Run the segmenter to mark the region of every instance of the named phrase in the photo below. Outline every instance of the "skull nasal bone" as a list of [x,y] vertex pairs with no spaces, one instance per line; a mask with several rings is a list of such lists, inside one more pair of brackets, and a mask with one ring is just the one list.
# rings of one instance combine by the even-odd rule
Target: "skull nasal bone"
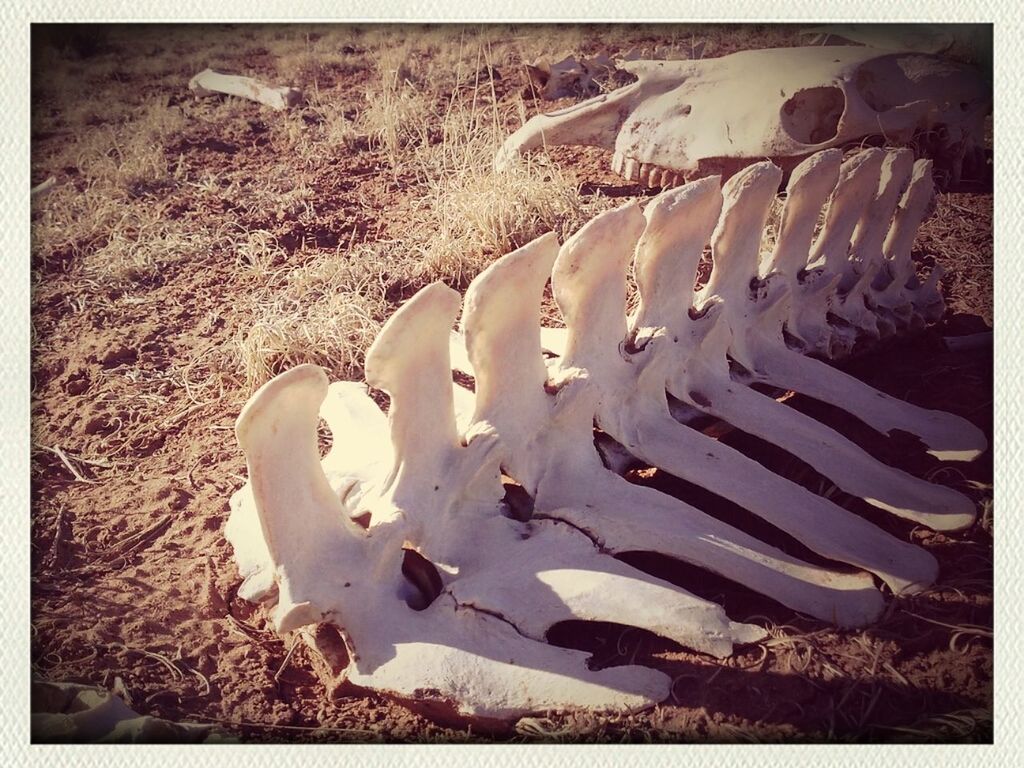
[[839,123],[845,109],[845,96],[840,88],[833,86],[826,86],[803,89],[798,91],[784,103],[781,109],[781,125],[788,135],[793,139],[804,144],[816,145],[835,139],[838,134]]

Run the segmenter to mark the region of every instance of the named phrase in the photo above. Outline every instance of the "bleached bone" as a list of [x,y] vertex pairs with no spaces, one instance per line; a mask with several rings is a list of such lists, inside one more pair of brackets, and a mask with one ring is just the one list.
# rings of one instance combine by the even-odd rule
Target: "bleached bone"
[[[988,446],[983,433],[967,421],[947,413],[921,408],[887,395],[821,361],[794,351],[785,337],[810,339],[827,334],[827,307],[818,306],[812,323],[809,319],[815,297],[799,279],[809,252],[820,259],[824,249],[812,246],[814,223],[839,174],[839,156],[833,149],[808,158],[791,175],[775,248],[758,269],[748,262],[731,273],[731,296],[723,303],[733,332],[728,355],[745,368],[749,380],[795,391],[842,408],[883,434],[898,430],[917,435],[932,455],[943,460],[973,460]],[[883,163],[877,198],[866,207],[854,231],[849,249],[837,242],[834,252],[845,255],[848,249],[854,258],[833,272],[818,273],[818,280],[831,286],[852,278],[853,285],[844,300],[847,310],[860,299],[870,308],[886,300],[872,285],[881,276],[885,279],[894,261],[906,273],[912,240],[920,218],[925,190],[930,193],[927,162],[913,163],[908,151],[890,152]],[[863,313],[859,329],[866,332],[875,326],[882,335],[897,330],[894,313]],[[755,279],[765,291],[777,290],[784,294],[776,298],[757,296],[746,290]],[[897,212],[894,205],[903,186],[908,187]],[[692,274],[695,267],[687,263],[682,269]],[[926,285],[934,287],[934,269]],[[886,289],[901,285],[895,280]]]
[[232,95],[261,103],[276,110],[283,110],[298,105],[302,99],[301,91],[297,88],[285,86],[269,86],[251,78],[240,76],[223,74],[207,68],[193,77],[189,83],[189,89],[199,96],[208,96],[216,94]]
[[[802,347],[837,350],[830,315],[835,312],[868,338],[895,333],[897,316],[883,306],[881,314],[874,313],[877,280],[890,291],[906,284],[906,280],[890,282],[889,271],[895,263],[905,274],[914,269],[910,257],[913,236],[931,194],[927,160],[914,164],[909,150],[867,150],[845,162],[841,182],[839,150],[825,150],[804,161],[791,175],[774,251],[761,255],[761,267],[716,265],[705,298],[725,289],[731,296],[721,309],[728,315],[731,332],[728,349],[730,358],[745,368],[742,380],[799,392],[847,410],[884,435],[898,429],[921,437],[929,453],[943,460],[973,460],[988,447],[983,432],[965,420],[944,412],[921,408],[889,396],[823,362],[803,355],[790,346],[802,338],[819,341]],[[679,243],[667,267],[657,268],[661,258],[649,255],[636,263],[643,310],[633,326],[672,327],[692,322],[680,316],[692,300],[692,277],[714,222],[718,180],[710,178],[695,183],[689,191],[655,204],[679,209],[678,238],[690,205],[706,226],[706,233],[697,226],[690,239]],[[915,325],[931,320],[941,299],[934,284],[942,268],[936,267],[922,288],[897,290],[895,306],[907,308]],[[546,328],[542,330],[542,348],[555,355],[565,354],[567,329]],[[816,241],[813,235],[816,221],[831,194],[826,226]],[[852,190],[857,196],[860,213],[841,198]],[[867,193],[877,183],[878,192],[872,201]],[[842,284],[851,285],[846,293],[837,292]],[[757,228],[746,229],[755,238]],[[961,498],[956,506],[967,508]]]
[[305,366],[286,372],[262,387],[240,417],[238,433],[247,455],[251,483],[235,498],[228,533],[237,553],[243,540],[237,533],[258,524],[269,555],[260,569],[273,573],[278,591],[274,620],[279,633],[324,620],[339,626],[351,659],[346,678],[353,684],[403,698],[415,698],[450,704],[464,715],[502,719],[537,710],[569,708],[639,709],[663,698],[668,689],[663,675],[643,668],[623,667],[593,672],[586,668],[586,654],[552,647],[523,636],[508,622],[468,606],[460,606],[450,594],[441,594],[424,611],[413,610],[407,602],[409,587],[401,572],[407,531],[397,520],[380,522],[368,532],[349,520],[340,500],[326,480],[317,458],[315,431],[319,406],[327,391],[327,379],[319,368]]
[[[501,435],[503,470],[522,484],[535,500],[535,515],[564,520],[585,531],[610,552],[641,550],[657,552],[707,568],[806,613],[847,626],[869,622],[881,607],[880,598],[862,574],[841,574],[805,564],[690,506],[651,489],[635,486],[604,468],[593,443],[592,427],[604,370],[583,371],[564,366],[559,380],[549,382],[539,344],[540,301],[558,249],[552,234],[496,262],[473,281],[467,293],[463,321],[466,344],[476,384],[475,427]],[[689,460],[696,460],[684,444],[679,452]],[[824,503],[825,513],[843,511]],[[839,543],[834,552],[841,555],[844,546]],[[817,498],[796,489],[796,495]]]
[[[697,563],[806,613],[847,626],[868,623],[882,610],[882,599],[865,573],[840,573],[802,562],[657,491],[631,485],[602,467],[591,432],[594,421],[636,455],[745,506],[824,556],[874,571],[897,592],[913,591],[935,578],[935,559],[671,418],[665,390],[680,386],[695,407],[714,412],[716,398],[731,417],[769,404],[771,425],[819,440],[840,454],[823,426],[784,416],[776,403],[730,380],[728,360],[736,336],[759,312],[781,324],[788,314],[785,285],[776,275],[756,279],[760,234],[781,171],[764,162],[739,175],[726,188],[724,211],[716,178],[661,195],[643,215],[634,203],[596,218],[559,249],[551,234],[496,262],[470,285],[463,318],[466,365],[476,377],[477,393],[456,395],[450,378],[450,329],[459,311],[459,295],[439,283],[424,289],[390,319],[366,357],[367,381],[391,395],[387,421],[358,384],[328,382],[316,366],[294,368],[261,388],[238,418],[237,433],[249,466],[250,482],[234,496],[227,532],[245,580],[239,595],[275,603],[274,622],[281,632],[326,620],[338,626],[348,650],[348,682],[400,697],[431,701],[469,716],[504,719],[534,711],[570,708],[628,710],[649,706],[667,693],[667,677],[639,666],[591,672],[582,654],[543,643],[551,626],[567,619],[612,620],[643,627],[717,656],[764,631],[729,621],[721,608],[612,559],[606,553],[648,549]],[[541,349],[540,300],[552,263],[554,293],[567,321],[563,359],[547,367]],[[532,518],[524,522],[503,514],[499,466],[535,497]],[[713,227],[714,271],[699,311],[689,314],[697,259]],[[625,272],[635,244],[642,306],[628,325],[625,313]],[[320,462],[315,429],[321,416],[335,435],[334,447]],[[899,212],[883,250],[886,258],[903,252]],[[917,229],[919,198],[911,196],[903,207],[903,228]],[[841,199],[832,218],[846,221]],[[470,429],[460,435],[458,410]]]
[[[732,392],[722,338],[728,327],[717,325],[718,315],[709,310],[704,321],[636,334],[637,342],[628,342],[625,312],[626,268],[646,225],[638,206],[631,204],[596,217],[566,242],[555,265],[551,282],[568,329],[568,345],[559,365],[586,367],[601,394],[595,422],[641,460],[711,491],[751,511],[824,556],[874,571],[897,592],[915,590],[933,580],[938,568],[930,554],[889,536],[860,518],[773,473],[740,452],[675,421],[668,408],[665,389],[706,412],[715,412],[726,400],[737,410],[743,409],[745,388]],[[688,216],[695,226],[713,225],[716,218],[714,203],[704,206],[705,223]],[[650,238],[640,243],[638,251],[662,247],[655,227]],[[680,376],[679,367],[685,361],[687,376],[696,376],[707,395]],[[786,407],[766,397],[767,406]],[[731,238],[739,234],[730,229],[721,234]]]
[[[940,318],[945,306],[937,285],[942,269],[936,267],[924,285],[918,284],[911,251],[916,232],[931,206],[934,195],[930,161],[913,162],[909,150],[891,153],[871,148],[854,155],[840,166],[838,151],[830,150],[810,158],[793,172],[785,213],[790,232],[778,241],[768,265],[786,278],[791,294],[787,332],[808,351],[836,359],[849,353],[859,338],[883,338],[905,329],[917,330]],[[810,250],[810,263],[805,256],[816,217],[831,189],[825,224]]]
[[74,683],[41,681],[32,682],[31,701],[31,736],[34,743],[103,743],[190,742],[223,743],[233,741],[227,734],[208,724],[178,723],[137,713],[118,697],[106,689]]
[[30,197],[33,199],[41,198],[50,192],[56,185],[56,177],[52,176],[39,184],[31,188]]
[[567,109],[534,117],[508,138],[494,160],[499,170],[527,150],[560,144],[592,145],[614,151],[613,171],[649,187],[669,186],[713,173],[728,175],[750,163],[769,157],[787,169],[817,150],[859,143],[869,137],[883,137],[888,142],[907,143],[912,140],[947,167],[954,183],[965,173],[979,175],[984,163],[984,120],[991,108],[991,89],[979,72],[968,66],[921,53],[893,53],[858,46],[828,47],[824,46],[743,51],[722,57],[692,61],[640,61],[623,63],[621,68],[639,77],[636,82]]
[[[503,719],[534,711],[565,708],[632,710],[653,704],[667,695],[667,677],[641,666],[589,671],[584,654],[544,645],[545,633],[556,623],[571,619],[616,621],[643,627],[707,653],[728,656],[734,643],[762,638],[761,628],[730,622],[721,608],[600,553],[584,534],[556,520],[517,521],[502,516],[494,434],[477,434],[464,446],[455,430],[447,337],[460,305],[458,294],[438,283],[420,292],[388,322],[366,357],[367,380],[390,393],[392,404],[387,422],[360,386],[343,383],[329,388],[322,369],[303,365],[273,379],[254,396],[238,419],[237,434],[247,458],[250,481],[234,498],[227,533],[246,581],[240,595],[275,600],[274,622],[281,633],[323,620],[340,626],[351,658],[350,683],[405,698],[418,697],[448,704],[467,716]],[[323,416],[336,438],[322,464],[317,456],[316,423]],[[436,563],[411,575],[418,591],[402,577],[409,549]]]
[[[776,338],[781,342],[779,302],[785,300],[785,285],[769,276],[759,287],[756,283],[760,236],[781,175],[779,168],[767,162],[748,167],[728,181],[720,195],[716,183],[698,183],[660,196],[646,210],[650,231],[636,249],[638,282],[642,302],[633,329],[637,335],[656,318],[672,341],[671,345],[657,338],[643,348],[643,354],[666,354],[672,361],[666,389],[674,396],[749,433],[770,441],[806,462],[844,490],[890,512],[941,529],[961,528],[973,522],[974,506],[969,499],[947,487],[931,484],[880,462],[825,425],[732,379],[729,362],[730,355],[742,365],[755,364],[752,353],[772,361],[776,349],[762,342],[774,324]],[[692,285],[707,232],[712,226],[713,271],[705,291],[695,304],[686,284]],[[968,441],[976,430],[961,419],[939,413],[953,440],[966,430]],[[679,292],[672,296],[664,287],[671,281]],[[715,210],[724,195],[724,204],[720,217]],[[783,349],[780,354],[787,359],[796,353]],[[668,457],[652,462],[665,468]],[[686,308],[693,306],[698,309],[696,319]]]

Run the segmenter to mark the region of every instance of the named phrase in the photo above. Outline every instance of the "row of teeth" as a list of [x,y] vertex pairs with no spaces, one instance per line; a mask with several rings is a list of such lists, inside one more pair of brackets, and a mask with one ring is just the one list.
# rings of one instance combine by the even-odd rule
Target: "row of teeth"
[[635,181],[648,188],[668,188],[678,186],[686,182],[686,176],[679,172],[649,163],[644,163],[617,152],[613,155],[612,164],[612,170],[629,181]]

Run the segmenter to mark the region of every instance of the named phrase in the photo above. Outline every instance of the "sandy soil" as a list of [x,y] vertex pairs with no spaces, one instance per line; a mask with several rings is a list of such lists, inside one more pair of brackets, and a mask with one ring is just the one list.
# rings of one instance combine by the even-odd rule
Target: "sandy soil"
[[[289,276],[329,259],[355,259],[353,246],[416,250],[421,241],[429,180],[376,141],[365,116],[376,79],[375,55],[401,42],[412,63],[445,58],[474,68],[483,52],[499,74],[487,98],[532,112],[551,107],[522,96],[526,81],[515,63],[546,52],[537,47],[628,50],[626,36],[600,29],[467,31],[428,45],[414,30],[215,29],[38,31],[34,53],[32,161],[34,184],[54,174],[59,188],[33,206],[32,672],[39,678],[120,686],[136,711],[180,721],[212,722],[248,741],[705,740],[991,741],[992,735],[992,451],[971,465],[938,463],[911,439],[881,438],[837,411],[796,397],[790,404],[819,416],[897,467],[963,491],[978,503],[979,521],[967,531],[943,535],[886,517],[838,492],[809,468],[759,440],[734,432],[722,438],[776,470],[934,552],[943,567],[939,583],[923,594],[893,601],[883,621],[859,631],[840,631],[794,614],[744,588],[643,553],[623,558],[724,604],[732,617],[771,625],[772,639],[720,663],[637,630],[611,625],[557,627],[550,641],[592,651],[597,666],[640,660],[676,678],[672,698],[649,712],[615,719],[565,716],[526,719],[505,733],[481,734],[468,725],[437,724],[401,704],[350,691],[331,699],[303,644],[275,635],[264,612],[235,597],[240,580],[223,534],[228,498],[244,481],[245,464],[232,432],[234,418],[260,380],[247,372],[244,342],[266,299],[293,288]],[[879,389],[918,404],[957,413],[992,433],[992,352],[946,352],[940,336],[984,330],[992,325],[992,195],[980,184],[939,195],[937,212],[918,237],[916,257],[947,266],[948,316],[926,334],[861,356],[846,368]],[[187,79],[207,65],[300,85],[326,107],[281,114],[237,100],[193,99]],[[781,28],[635,29],[633,43],[683,50],[705,40],[705,55],[794,41],[794,29]],[[596,209],[643,193],[612,174],[601,152],[565,148],[552,154]],[[650,470],[634,476],[797,551],[798,546],[702,491]],[[397,266],[385,273],[382,302],[368,306],[368,324],[380,324],[423,280]],[[333,366],[334,376],[359,377],[359,359]],[[329,142],[331,119],[348,131],[341,145]],[[253,270],[255,231],[266,263]],[[279,371],[285,358],[269,356],[266,365]],[[172,123],[153,128],[155,114]],[[458,288],[472,275],[451,278]]]

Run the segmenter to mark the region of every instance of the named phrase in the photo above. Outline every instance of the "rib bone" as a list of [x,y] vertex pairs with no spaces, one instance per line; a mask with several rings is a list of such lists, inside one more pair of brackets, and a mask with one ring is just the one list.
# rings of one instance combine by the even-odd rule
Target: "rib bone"
[[[790,296],[782,298],[773,312],[766,301],[738,295],[724,305],[734,332],[728,354],[745,368],[754,381],[792,390],[844,409],[883,434],[899,429],[921,437],[929,452],[942,460],[972,460],[988,447],[982,431],[963,419],[943,412],[921,408],[884,394],[820,360],[800,354],[787,345],[782,326],[792,336],[807,335],[806,312],[799,275],[802,256],[810,251],[814,223],[837,174],[839,156],[829,150],[809,158],[794,171],[789,182],[777,245],[767,263],[770,270],[790,288]],[[882,247],[905,270],[910,262],[909,230],[915,229],[924,206],[918,198],[914,223],[905,215],[894,222],[894,208],[902,186],[909,185],[900,208],[905,212],[911,196],[925,190],[928,174],[927,163],[914,164],[912,181],[910,153],[899,151],[889,155],[883,168],[878,195],[864,214],[853,236],[852,251],[860,260],[852,272],[855,283],[846,297],[847,306],[862,296],[869,306],[886,299],[870,287],[887,263]],[[756,274],[750,264],[733,276],[737,292]],[[880,329],[887,324],[895,331],[893,314],[865,314],[875,319]],[[847,272],[826,276],[828,283],[841,283]],[[970,523],[967,517],[948,520],[957,527]],[[898,288],[888,288],[895,295],[889,306],[897,306]],[[859,327],[870,331],[870,322]]]
[[[635,202],[598,216],[561,246],[551,233],[496,261],[472,282],[465,298],[461,337],[450,332],[460,309],[459,294],[439,283],[424,288],[389,320],[366,356],[366,380],[392,399],[386,418],[360,383],[329,383],[318,366],[299,366],[266,383],[246,405],[235,427],[248,464],[249,482],[233,496],[227,533],[244,579],[239,595],[270,604],[279,633],[326,621],[339,627],[349,655],[348,682],[394,696],[438,704],[464,716],[499,720],[551,709],[633,711],[665,698],[670,682],[661,672],[634,665],[594,671],[584,654],[545,643],[552,626],[567,620],[614,621],[644,628],[702,652],[725,657],[736,644],[763,638],[762,628],[731,621],[721,607],[613,558],[614,553],[651,550],[711,570],[811,616],[855,627],[878,618],[884,603],[869,574],[811,565],[657,490],[633,485],[604,467],[594,441],[594,422],[634,456],[718,494],[758,515],[820,555],[876,574],[896,593],[912,592],[935,580],[935,558],[675,419],[667,392],[690,409],[711,414],[779,445],[871,503],[936,528],[961,528],[974,518],[966,498],[883,465],[826,426],[750,388],[752,380],[789,387],[844,406],[877,429],[915,431],[939,457],[973,457],[986,447],[980,432],[956,417],[903,404],[786,345],[787,324],[817,349],[844,348],[831,329],[871,334],[925,323],[936,305],[936,272],[918,285],[909,250],[932,196],[929,164],[869,150],[840,165],[838,153],[815,155],[793,173],[775,250],[762,258],[759,242],[782,172],[769,162],[752,165],[725,184],[714,176],[662,194],[642,211]],[[540,300],[549,275],[568,328],[544,334],[540,326]],[[533,497],[533,512],[525,520],[505,507],[501,471],[513,478]],[[709,237],[715,262],[709,284],[696,296],[692,281]],[[634,316],[626,317],[626,272],[634,255],[641,302]],[[475,375],[475,394],[452,385],[452,363]],[[321,461],[316,430],[322,417],[336,438]],[[824,230],[812,244],[814,223],[828,198]],[[559,348],[561,359],[546,361],[541,344]]]
[[[685,309],[659,308],[656,313],[677,341],[673,345],[652,344],[652,350],[665,350],[672,360],[668,389],[672,395],[743,430],[770,441],[802,459],[845,490],[887,511],[942,529],[963,527],[973,520],[973,503],[950,488],[934,485],[878,462],[856,445],[819,422],[730,379],[728,359],[734,337],[742,338],[745,355],[736,355],[741,364],[747,364],[754,349],[770,361],[776,351],[758,343],[765,327],[780,316],[776,304],[784,299],[784,287],[770,278],[764,291],[751,291],[752,279],[756,279],[759,236],[782,172],[769,162],[748,167],[724,186],[725,205],[711,240],[715,266],[702,299],[713,304],[695,321]],[[680,249],[667,224],[657,229],[661,237],[645,239],[637,249],[637,263],[642,264],[659,251],[651,267],[639,268],[641,295],[651,282],[659,282],[668,271],[677,271],[692,283],[699,251]],[[647,208],[649,220],[668,214],[660,198]],[[646,298],[637,321],[641,326],[649,323],[650,301]],[[693,297],[684,293],[681,297],[682,307],[690,306]],[[847,222],[843,227],[848,238],[854,227]],[[789,350],[783,356],[804,358]],[[655,297],[664,305],[666,296]],[[690,236],[684,242],[700,241]],[[675,262],[663,254],[677,256]]]

